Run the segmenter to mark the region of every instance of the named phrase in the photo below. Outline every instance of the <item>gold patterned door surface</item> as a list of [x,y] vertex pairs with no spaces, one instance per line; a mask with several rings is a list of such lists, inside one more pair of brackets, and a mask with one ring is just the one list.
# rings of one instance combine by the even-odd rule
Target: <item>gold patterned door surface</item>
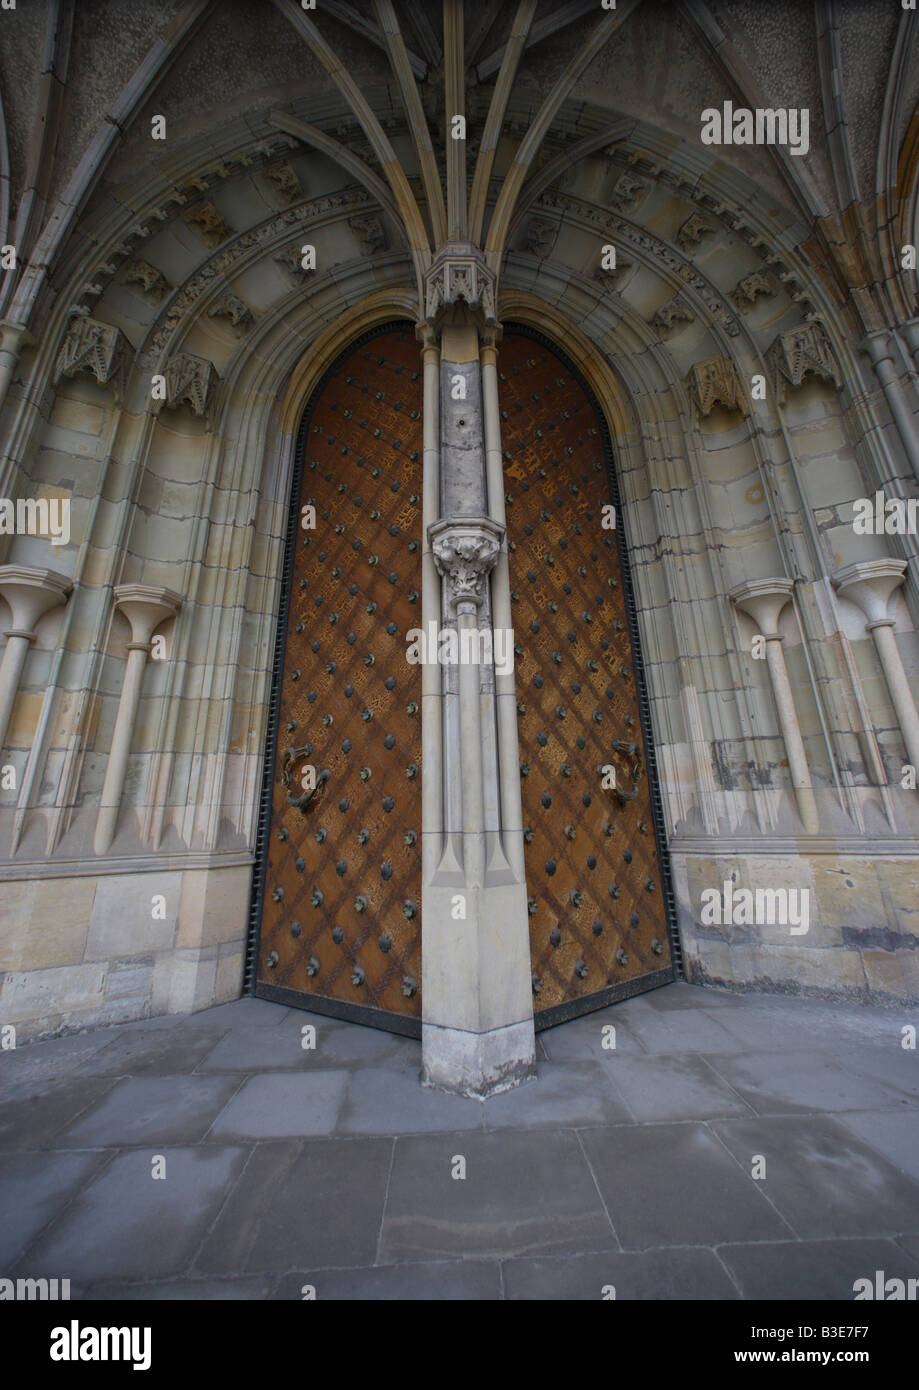
[[662,871],[649,778],[649,748],[643,725],[625,584],[614,529],[603,529],[603,504],[612,504],[601,423],[595,407],[563,361],[542,342],[508,330],[501,344],[499,363],[508,534],[515,643],[523,809],[534,999],[537,1023],[545,1025],[668,981],[674,976],[667,920],[668,880]]
[[[361,344],[334,368],[309,408],[302,438],[302,479],[285,604],[287,628],[277,713],[255,994],[412,1033],[419,1029],[421,978],[421,760],[420,667],[407,663],[405,631],[420,624],[421,561],[422,393],[418,344],[410,330],[393,330]],[[310,521],[309,506],[315,507],[315,530],[302,527]]]

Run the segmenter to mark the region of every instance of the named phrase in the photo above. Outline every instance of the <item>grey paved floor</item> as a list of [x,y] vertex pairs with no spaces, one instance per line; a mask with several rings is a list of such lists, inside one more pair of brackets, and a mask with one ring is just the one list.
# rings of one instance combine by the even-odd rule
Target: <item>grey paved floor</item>
[[[249,999],[194,1015],[129,1024],[0,1053],[0,1275],[71,1278],[73,1298],[300,1298],[307,1284],[323,1299],[599,1298],[610,1284],[619,1299],[852,1298],[856,1278],[919,1276],[919,1052],[903,1049],[901,1030],[912,1015],[781,998],[733,996],[680,983],[539,1035],[539,1080],[481,1105],[419,1087],[420,1043]],[[319,1032],[315,1052],[301,1048],[301,1028],[312,1022]],[[602,1046],[608,1024],[616,1026],[615,1052]],[[758,1155],[765,1161],[765,1178],[752,1176]]]

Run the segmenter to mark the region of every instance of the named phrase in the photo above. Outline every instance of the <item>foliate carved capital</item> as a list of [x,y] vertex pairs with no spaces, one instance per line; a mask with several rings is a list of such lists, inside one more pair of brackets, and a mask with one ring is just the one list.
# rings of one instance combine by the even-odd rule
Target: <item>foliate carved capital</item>
[[133,355],[133,349],[124,334],[112,325],[82,315],[73,319],[69,325],[57,358],[54,377],[57,382],[61,376],[73,377],[82,372],[92,375],[100,385],[112,384],[117,400],[123,398],[128,373]]
[[435,325],[454,307],[463,302],[475,314],[482,326],[497,324],[495,301],[495,275],[487,266],[480,250],[470,243],[450,243],[440,252],[425,275],[425,320]]
[[690,370],[687,382],[690,394],[702,418],[710,414],[716,403],[746,415],[748,408],[733,362],[724,356],[715,356],[695,364]]
[[187,353],[179,353],[170,358],[164,369],[166,396],[163,404],[170,409],[175,409],[184,404],[188,404],[196,416],[205,416],[212,398],[214,387],[219,378],[215,368],[210,361]]
[[822,325],[816,322],[811,322],[778,335],[766,354],[766,360],[771,370],[776,397],[780,404],[784,404],[788,386],[799,387],[807,375],[812,374],[833,382],[838,389],[842,384],[841,375],[826,332]]
[[464,518],[445,518],[434,523],[427,529],[437,570],[446,581],[448,603],[452,605],[471,603],[479,607],[485,596],[485,581],[497,562],[505,527],[489,518],[481,517]]

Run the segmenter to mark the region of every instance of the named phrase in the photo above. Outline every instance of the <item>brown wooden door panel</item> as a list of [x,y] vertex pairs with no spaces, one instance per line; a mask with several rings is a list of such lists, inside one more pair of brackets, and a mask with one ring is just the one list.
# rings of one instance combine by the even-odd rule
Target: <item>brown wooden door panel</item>
[[[499,364],[520,736],[523,810],[535,1011],[571,1014],[673,977],[671,950],[623,581],[614,534],[601,528],[601,505],[609,500],[605,457],[598,416],[582,386],[553,352],[532,338],[508,330],[502,341]],[[600,767],[615,767],[617,790],[602,790]]]
[[[316,506],[316,530],[297,532],[281,686],[255,993],[340,1013],[340,1005],[418,1019],[421,995],[421,786],[420,667],[406,662],[405,632],[420,624],[421,555],[422,393],[418,344],[408,331],[391,331],[362,344],[338,364],[310,408],[298,508]],[[327,775],[303,809],[290,803],[304,795],[300,771],[308,763]]]

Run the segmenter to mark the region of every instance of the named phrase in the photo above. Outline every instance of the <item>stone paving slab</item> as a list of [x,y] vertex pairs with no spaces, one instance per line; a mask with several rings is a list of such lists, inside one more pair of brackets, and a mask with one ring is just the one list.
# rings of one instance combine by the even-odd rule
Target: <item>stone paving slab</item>
[[222,1204],[227,1186],[237,1176],[245,1159],[245,1150],[237,1147],[198,1146],[156,1151],[165,1161],[165,1178],[152,1177],[152,1154],[148,1149],[120,1152],[74,1199],[61,1217],[30,1247],[17,1266],[17,1274],[71,1278],[77,1297],[81,1287],[103,1282],[136,1282],[183,1273]]
[[729,1274],[714,1252],[706,1249],[668,1249],[629,1253],[613,1252],[546,1259],[522,1259],[505,1262],[503,1268],[505,1297],[516,1300],[675,1300],[735,1300],[740,1296]]
[[904,1175],[832,1116],[796,1115],[737,1121],[718,1121],[711,1127],[742,1167],[749,1169],[752,1154],[762,1154],[766,1161],[766,1178],[755,1184],[799,1237],[814,1239],[833,1237],[887,1235],[919,1231],[919,1184]]
[[289,1274],[280,1280],[273,1298],[302,1300],[304,1287],[313,1287],[317,1300],[379,1300],[392,1301],[415,1300],[433,1301],[472,1300],[495,1300],[501,1297],[501,1270],[497,1261],[457,1260],[453,1261],[391,1265],[360,1269],[325,1269]]
[[861,1277],[874,1278],[877,1268],[899,1278],[916,1277],[916,1265],[893,1241],[880,1239],[838,1240],[727,1245],[719,1247],[718,1254],[736,1282],[743,1298],[769,1300],[852,1300],[855,1280]]
[[[681,982],[538,1034],[536,1080],[482,1103],[421,1086],[419,1042],[260,1000],[244,999],[190,1016],[141,1020],[0,1053],[0,1269],[9,1276],[71,1278],[73,1298],[302,1299],[304,1285],[329,1300],[599,1299],[610,1285],[621,1299],[850,1298],[856,1277],[919,1277],[919,1054],[902,1046],[903,1013],[780,996],[734,995]],[[766,1159],[766,1178],[752,1176],[757,1153]],[[152,1176],[157,1154],[166,1160],[166,1179]],[[314,1049],[301,1046],[308,1027],[316,1028]],[[467,1176],[451,1176],[462,1156]]]
[[[562,1253],[618,1246],[576,1135],[570,1131],[510,1130],[397,1139],[381,1239],[380,1257],[383,1262],[463,1255],[478,1256],[551,1251]],[[465,1179],[453,1177],[458,1157],[465,1160]]]
[[117,1083],[116,1078],[76,1078],[72,1080],[59,1079],[54,1083],[29,1081],[17,1098],[0,1102],[0,1151],[37,1150],[56,1143],[56,1138],[83,1113],[99,1104]]
[[742,1230],[751,1239],[779,1239],[794,1234],[753,1181],[704,1124],[696,1123],[620,1126],[612,1129],[583,1131],[581,1139],[623,1249],[633,1250],[682,1245],[713,1245],[729,1239],[732,1232]]
[[105,1155],[92,1153],[24,1153],[0,1157],[0,1259],[3,1269],[13,1265],[20,1252],[37,1238],[46,1226],[56,1218],[86,1183],[108,1160]]

